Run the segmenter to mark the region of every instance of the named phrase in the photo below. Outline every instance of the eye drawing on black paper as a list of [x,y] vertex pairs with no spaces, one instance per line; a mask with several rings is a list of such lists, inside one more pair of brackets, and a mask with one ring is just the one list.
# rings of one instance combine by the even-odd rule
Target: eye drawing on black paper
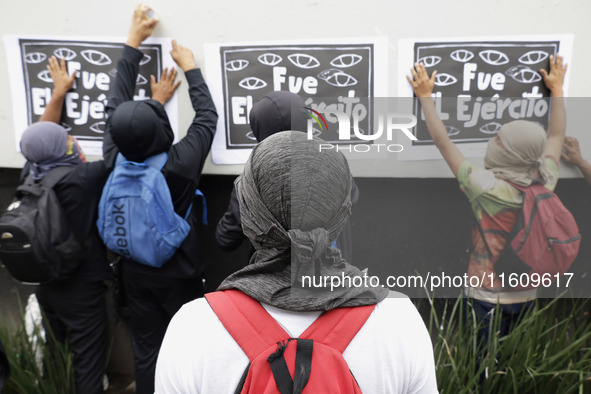
[[342,54],[333,59],[330,63],[331,65],[335,67],[346,68],[351,67],[357,64],[363,60],[362,56],[355,54]]
[[268,85],[267,84],[267,83],[261,79],[257,77],[246,77],[239,82],[239,86],[245,89],[250,90],[255,90],[263,88]]
[[358,81],[350,75],[345,73],[341,70],[335,69],[328,69],[318,74],[318,78],[324,81],[330,85],[337,87],[346,87],[356,85]]
[[288,59],[296,66],[300,68],[308,69],[315,68],[320,66],[320,62],[313,56],[307,54],[299,53],[288,55]]

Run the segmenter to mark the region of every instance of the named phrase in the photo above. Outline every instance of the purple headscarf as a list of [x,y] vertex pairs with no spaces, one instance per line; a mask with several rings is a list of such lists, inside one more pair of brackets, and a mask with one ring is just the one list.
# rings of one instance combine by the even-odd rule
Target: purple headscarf
[[75,139],[70,137],[63,127],[53,122],[41,121],[43,122],[37,122],[28,127],[23,133],[20,143],[21,152],[30,163],[31,165],[30,169],[35,181],[41,180],[47,173],[51,169],[60,166],[74,166],[86,161]]

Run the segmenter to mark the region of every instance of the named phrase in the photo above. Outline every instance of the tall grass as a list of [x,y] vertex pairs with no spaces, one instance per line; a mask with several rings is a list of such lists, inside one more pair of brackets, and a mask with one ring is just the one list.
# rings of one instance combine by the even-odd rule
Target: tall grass
[[[591,300],[558,299],[537,301],[533,310],[524,315],[522,320],[507,336],[500,338],[497,331],[500,323],[498,316],[486,327],[489,331],[489,342],[483,347],[478,347],[477,332],[481,327],[469,305],[466,319],[462,318],[464,305],[461,298],[454,301],[430,300],[430,311],[427,326],[435,342],[434,351],[438,388],[442,394],[455,393],[537,393],[544,394],[591,393]],[[5,346],[11,369],[11,377],[1,394],[66,394],[74,392],[74,380],[71,355],[66,346],[51,339],[51,331],[49,344],[45,345],[39,333],[35,333],[42,348],[44,367],[40,369],[35,360],[35,348],[25,332],[24,324],[15,332],[10,332],[5,328],[0,328],[0,339]]]
[[[71,354],[66,345],[57,342],[50,331],[46,331],[48,341],[47,345],[38,329],[34,331],[33,336],[36,340],[30,341],[25,330],[24,316],[20,326],[16,331],[12,331],[5,327],[0,327],[0,339],[4,345],[10,366],[10,377],[1,394],[65,394],[74,393],[74,374]],[[44,361],[42,367],[38,366],[35,355],[37,347],[40,346]]]
[[436,308],[432,299],[428,327],[431,334],[436,340],[434,351],[438,386],[441,393],[574,393],[591,393],[591,322],[589,318],[589,301],[570,299],[560,299],[537,301],[533,310],[525,313],[521,321],[507,336],[500,338],[498,334],[500,319],[498,313],[486,328],[489,332],[488,344],[479,347],[477,333],[482,327],[468,302],[467,318],[462,318],[464,305],[462,299],[444,302],[442,309]]

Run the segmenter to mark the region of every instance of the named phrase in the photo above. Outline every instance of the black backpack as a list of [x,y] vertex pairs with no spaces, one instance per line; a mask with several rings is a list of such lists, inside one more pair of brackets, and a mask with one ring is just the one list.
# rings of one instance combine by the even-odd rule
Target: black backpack
[[30,174],[16,190],[15,198],[0,218],[0,261],[8,270],[15,279],[25,283],[41,283],[53,280],[63,280],[69,278],[82,262],[84,255],[84,248],[71,231],[69,224],[61,205],[52,188],[74,168],[67,166],[59,166],[50,170],[40,182],[35,182]]

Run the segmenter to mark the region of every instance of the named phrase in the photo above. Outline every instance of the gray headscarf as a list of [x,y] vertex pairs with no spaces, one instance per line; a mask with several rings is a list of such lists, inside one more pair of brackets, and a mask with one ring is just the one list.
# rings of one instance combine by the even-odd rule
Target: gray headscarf
[[251,241],[256,250],[249,265],[228,277],[220,286],[218,290],[238,289],[261,302],[284,309],[295,311],[328,310],[338,307],[374,304],[385,298],[389,292],[385,288],[342,286],[331,291],[330,286],[321,288],[302,288],[302,276],[314,276],[363,277],[362,273],[343,259],[339,250],[331,247],[331,242],[335,240],[350,215],[351,205],[350,195],[352,180],[347,161],[342,154],[334,151],[320,151],[321,139],[308,140],[306,133],[287,131],[270,136],[254,148],[245,166],[243,173],[235,182],[240,208],[243,231]]
[[30,170],[35,181],[41,180],[47,173],[50,169],[60,166],[74,166],[85,161],[85,158],[74,138],[69,139],[67,131],[61,126],[53,122],[41,121],[33,124],[26,129],[23,133],[20,143],[21,152],[31,164]]
[[540,125],[531,121],[517,120],[503,125],[497,134],[503,146],[499,146],[494,139],[489,140],[484,160],[486,168],[492,170],[497,177],[514,183],[521,186],[529,186],[533,181],[538,180],[545,184],[548,179],[549,175],[542,156],[545,148],[546,140],[546,133]]

